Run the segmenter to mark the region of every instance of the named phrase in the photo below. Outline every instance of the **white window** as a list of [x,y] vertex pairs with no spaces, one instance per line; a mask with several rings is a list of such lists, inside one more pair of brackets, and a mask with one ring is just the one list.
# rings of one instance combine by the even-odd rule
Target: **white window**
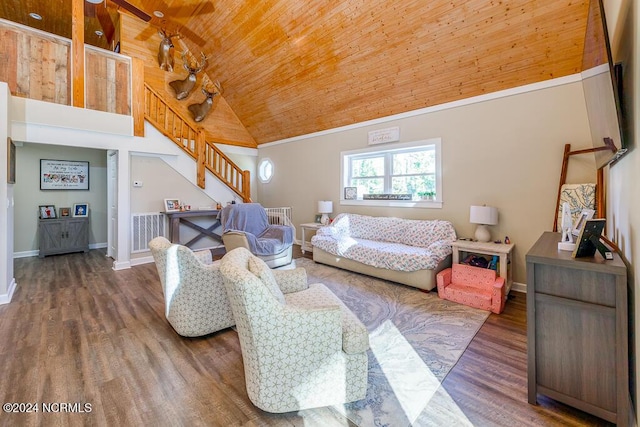
[[270,181],[273,176],[274,170],[274,166],[272,162],[269,158],[265,158],[260,161],[258,168],[258,177],[262,183],[266,183],[270,182]]
[[440,138],[401,144],[394,144],[383,150],[377,147],[345,152],[341,152],[342,162],[342,189],[341,202],[345,204],[417,207],[442,207],[442,186],[440,144]]

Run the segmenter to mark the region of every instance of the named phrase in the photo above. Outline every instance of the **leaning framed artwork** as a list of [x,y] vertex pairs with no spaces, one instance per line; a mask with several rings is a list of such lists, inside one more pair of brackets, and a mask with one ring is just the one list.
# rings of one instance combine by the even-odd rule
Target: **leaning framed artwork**
[[62,160],[40,159],[40,190],[89,190],[89,161],[72,161]]
[[89,206],[88,203],[78,203],[73,205],[73,209],[72,214],[73,217],[88,217],[89,210]]
[[39,215],[40,219],[55,219],[56,217],[56,210],[54,205],[40,205],[39,208]]
[[176,212],[180,211],[180,200],[178,199],[164,199],[165,211],[166,212]]

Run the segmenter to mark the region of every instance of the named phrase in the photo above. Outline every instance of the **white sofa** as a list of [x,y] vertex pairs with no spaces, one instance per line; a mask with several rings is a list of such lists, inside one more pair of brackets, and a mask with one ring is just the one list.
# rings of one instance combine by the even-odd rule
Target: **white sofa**
[[390,217],[376,217],[347,213],[343,213],[336,216],[330,226],[320,228],[311,241],[313,248],[313,260],[317,262],[396,282],[429,291],[436,286],[436,274],[443,269],[451,266],[452,242],[456,240],[455,229],[449,221],[437,220],[412,220]]

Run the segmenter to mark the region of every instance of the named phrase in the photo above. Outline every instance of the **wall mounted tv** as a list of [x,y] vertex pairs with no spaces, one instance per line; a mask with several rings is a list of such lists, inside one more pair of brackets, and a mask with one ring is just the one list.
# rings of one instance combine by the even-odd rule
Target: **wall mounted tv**
[[622,64],[614,64],[608,35],[603,0],[591,0],[590,5],[586,31],[582,62],[582,81],[593,147],[602,149],[595,152],[595,160],[598,168],[615,162],[628,151],[629,147],[628,135],[625,131],[625,114],[622,103]]

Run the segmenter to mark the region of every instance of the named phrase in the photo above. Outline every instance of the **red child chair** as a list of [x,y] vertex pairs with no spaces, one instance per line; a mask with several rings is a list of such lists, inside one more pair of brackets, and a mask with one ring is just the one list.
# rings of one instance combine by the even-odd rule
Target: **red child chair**
[[473,307],[481,309],[489,310],[497,314],[501,313],[504,308],[506,297],[505,295],[504,278],[500,277],[496,277],[496,271],[462,264],[455,264],[450,268],[443,270],[437,274],[437,285],[439,297],[445,299]]

